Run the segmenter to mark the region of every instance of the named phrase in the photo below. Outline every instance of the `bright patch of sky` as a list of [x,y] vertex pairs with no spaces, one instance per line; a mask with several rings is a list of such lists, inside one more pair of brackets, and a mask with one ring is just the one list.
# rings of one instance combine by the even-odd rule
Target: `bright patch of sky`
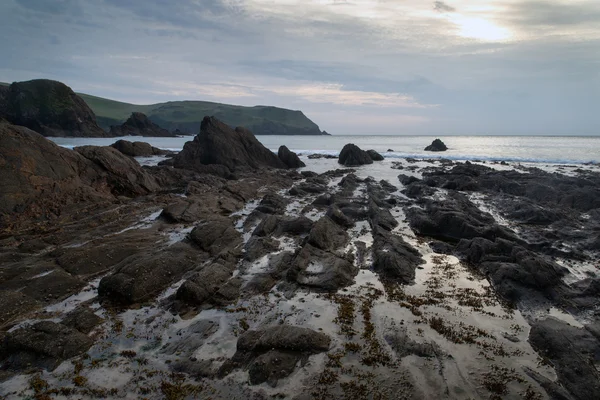
[[476,1],[368,0],[140,0],[7,0],[0,2],[0,82],[44,78],[61,80],[78,91],[123,101],[145,104],[170,100],[197,99],[247,105],[265,104],[301,110],[326,131],[336,134],[527,134],[600,135],[600,113],[596,112],[600,99],[600,2],[596,0],[480,0]]

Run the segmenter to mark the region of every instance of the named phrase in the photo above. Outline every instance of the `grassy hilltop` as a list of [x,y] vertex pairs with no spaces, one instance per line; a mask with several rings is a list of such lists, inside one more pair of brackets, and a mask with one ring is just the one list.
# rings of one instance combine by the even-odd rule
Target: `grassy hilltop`
[[[98,125],[107,131],[111,125],[118,125],[122,123],[134,112],[141,112],[147,115],[151,121],[156,123],[162,127],[171,130],[178,129],[185,133],[192,134],[198,133],[201,121],[205,115],[214,116],[231,126],[244,126],[257,135],[279,134],[288,135],[319,135],[323,134],[315,123],[308,118],[300,111],[292,110],[269,106],[260,106],[248,107],[201,101],[176,101],[146,105],[135,105],[81,93],[77,93],[94,112]],[[0,82],[4,86],[10,85]]]

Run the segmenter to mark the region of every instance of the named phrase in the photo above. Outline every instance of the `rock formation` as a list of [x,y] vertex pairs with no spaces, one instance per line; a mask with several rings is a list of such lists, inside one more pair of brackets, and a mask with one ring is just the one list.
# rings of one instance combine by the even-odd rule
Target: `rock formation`
[[440,152],[445,151],[448,149],[446,145],[439,139],[435,139],[432,143],[432,144],[428,146],[424,149],[425,151]]
[[345,166],[357,166],[367,164],[372,164],[373,160],[367,152],[362,150],[357,146],[353,144],[346,144],[340,153],[338,160],[338,164],[339,163]]
[[56,217],[64,207],[78,203],[89,201],[113,201],[115,195],[126,195],[130,196],[148,193],[158,188],[156,181],[150,176],[132,159],[109,147],[85,146],[74,151],[60,147],[37,133],[27,128],[0,122],[0,172],[2,176],[0,183],[0,191],[2,195],[0,202],[0,221],[7,224],[9,219],[16,218],[31,222]]
[[162,128],[148,119],[146,115],[140,112],[133,112],[131,116],[120,126],[111,126],[110,131],[110,136],[134,136],[157,137],[176,137],[177,135],[168,131],[168,130]]
[[305,163],[300,160],[297,154],[291,151],[285,146],[280,146],[278,152],[278,156],[280,160],[290,168],[297,168],[306,167]]
[[368,150],[367,151],[368,155],[370,156],[373,161],[383,161],[384,159],[384,157],[376,151],[372,149]]
[[239,127],[234,130],[214,117],[205,117],[202,122],[200,133],[191,141],[186,143],[182,151],[174,157],[174,166],[178,168],[185,168],[200,171],[206,171],[206,166],[218,165],[230,172],[247,169],[257,169],[263,167],[286,168],[287,166],[271,151],[263,146],[250,131]]
[[16,125],[24,126],[46,136],[87,137],[107,137],[112,136],[97,125],[95,115],[85,102],[66,85],[56,81],[39,79],[23,82],[15,82],[8,87],[0,89],[0,117]]
[[119,140],[111,145],[111,146],[127,156],[136,157],[148,157],[158,155],[167,155],[175,153],[168,150],[164,150],[154,147],[147,143],[138,141],[132,142],[125,140]]

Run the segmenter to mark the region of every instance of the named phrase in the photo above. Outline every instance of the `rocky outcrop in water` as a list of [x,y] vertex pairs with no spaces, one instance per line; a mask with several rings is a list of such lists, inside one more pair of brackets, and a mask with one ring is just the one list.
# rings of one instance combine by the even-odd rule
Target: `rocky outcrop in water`
[[110,136],[134,136],[157,137],[176,137],[177,133],[172,133],[154,123],[144,114],[140,112],[133,112],[131,116],[120,126],[111,126],[110,131]]
[[372,150],[367,150],[367,152],[370,157],[373,161],[383,161],[384,159],[384,157],[376,151],[371,149]]
[[174,152],[167,150],[160,149],[152,146],[145,142],[132,142],[125,140],[119,140],[111,145],[111,146],[127,156],[136,157],[147,157],[159,155],[167,155],[174,154]]
[[339,155],[338,162],[339,163],[345,166],[358,166],[368,164],[372,164],[373,160],[367,152],[362,150],[357,146],[353,144],[346,144],[342,150]]
[[95,115],[85,102],[67,86],[60,82],[49,80],[40,79],[23,82],[15,82],[8,87],[0,89],[0,117],[16,125],[24,126],[45,136],[86,137],[108,137],[112,135],[104,131],[97,125]]
[[278,156],[281,161],[290,168],[297,168],[306,167],[305,163],[300,160],[297,154],[291,151],[285,146],[280,146],[278,152]]
[[247,129],[239,128],[233,129],[213,117],[205,117],[202,123],[200,132],[191,142],[187,142],[181,152],[174,157],[174,167],[201,171],[205,171],[205,167],[216,164],[226,168],[230,173],[242,170],[255,170],[262,167],[283,168],[288,168],[275,154],[265,147]]
[[448,149],[446,145],[439,139],[435,139],[431,144],[424,149],[425,151],[440,152],[446,151]]

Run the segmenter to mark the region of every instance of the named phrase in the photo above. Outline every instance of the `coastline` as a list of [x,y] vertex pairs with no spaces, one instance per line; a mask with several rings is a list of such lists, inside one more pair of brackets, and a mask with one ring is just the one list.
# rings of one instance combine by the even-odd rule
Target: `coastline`
[[[26,286],[25,294],[59,279],[78,284],[62,287],[10,321],[9,336],[42,320],[63,324],[76,311],[102,319],[89,332],[94,341],[84,355],[59,361],[53,372],[15,374],[0,384],[2,395],[18,397],[68,389],[67,397],[104,397],[143,396],[156,399],[167,395],[260,398],[284,395],[295,400],[314,398],[406,398],[518,396],[545,398],[565,390],[580,396],[600,389],[593,385],[593,365],[573,381],[571,364],[565,363],[561,348],[585,354],[579,343],[595,344],[598,302],[593,286],[599,281],[598,250],[593,243],[598,205],[593,202],[600,184],[587,183],[589,191],[563,201],[578,183],[599,181],[598,165],[573,166],[399,158],[351,168],[339,165],[337,160],[300,157],[307,166],[296,170],[263,169],[240,172],[234,181],[203,173],[192,174],[154,165],[164,157],[138,158],[143,171],[174,182],[170,189],[105,203],[76,216],[67,212],[53,225],[62,229],[59,236],[50,231],[23,232],[3,239],[2,258],[21,271],[9,287]],[[494,261],[478,259],[479,239],[493,242],[498,237],[510,251],[489,247]],[[253,343],[253,331],[272,337],[267,350]],[[290,344],[300,333],[309,339],[299,349]],[[562,235],[553,239],[544,236],[550,230]],[[562,192],[539,188],[570,187]],[[121,288],[132,277],[132,290]],[[503,261],[502,268],[485,263]],[[529,269],[532,262],[543,272]],[[560,337],[567,341],[557,344],[553,340]]]

